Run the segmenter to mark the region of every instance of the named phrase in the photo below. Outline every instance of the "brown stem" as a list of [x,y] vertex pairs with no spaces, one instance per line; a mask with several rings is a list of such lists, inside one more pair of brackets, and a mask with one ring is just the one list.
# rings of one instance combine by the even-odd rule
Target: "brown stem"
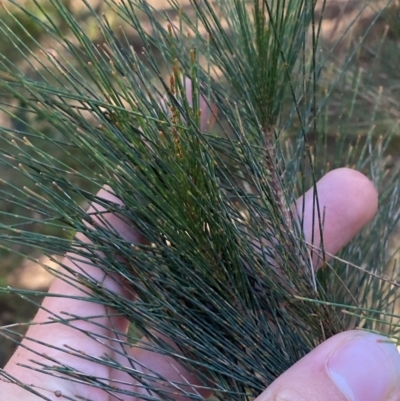
[[272,189],[276,202],[281,213],[287,226],[290,231],[292,230],[292,224],[289,212],[279,178],[277,166],[275,160],[274,129],[270,127],[264,130],[266,146],[266,166],[270,174],[270,185]]

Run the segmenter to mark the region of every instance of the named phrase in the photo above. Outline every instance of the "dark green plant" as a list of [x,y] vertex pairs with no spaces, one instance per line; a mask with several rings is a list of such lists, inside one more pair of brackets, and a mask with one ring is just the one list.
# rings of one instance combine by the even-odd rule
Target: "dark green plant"
[[[3,227],[3,246],[23,245],[25,250],[38,249],[49,255],[61,255],[72,250],[75,260],[84,257],[108,274],[121,274],[136,297],[136,302],[108,291],[82,273],[73,272],[77,285],[85,283],[90,301],[104,303],[129,319],[134,329],[130,342],[149,348],[133,337],[145,334],[156,351],[171,356],[196,374],[218,399],[253,399],[275,378],[329,336],[352,327],[382,332],[395,339],[398,333],[396,270],[387,254],[387,243],[398,221],[399,169],[385,166],[387,150],[396,131],[393,125],[382,138],[373,134],[374,113],[369,134],[355,138],[342,129],[330,146],[329,102],[337,90],[351,88],[355,94],[349,102],[343,97],[341,116],[350,120],[357,103],[357,74],[348,68],[356,47],[328,87],[319,82],[330,59],[319,52],[320,18],[316,17],[314,0],[243,0],[191,1],[187,8],[172,0],[170,12],[159,12],[143,0],[106,1],[107,5],[144,44],[140,51],[131,46],[125,30],[112,27],[105,16],[94,13],[102,36],[99,46],[93,43],[62,1],[52,0],[52,15],[45,11],[41,19],[12,0],[8,1],[31,19],[53,40],[51,49],[32,50],[6,27],[12,11],[0,25],[1,33],[14,43],[15,49],[36,72],[34,79],[5,55],[0,56],[0,86],[5,98],[2,109],[16,120],[21,110],[52,127],[54,135],[43,129],[25,126],[24,131],[1,128],[6,148],[0,159],[4,167],[16,169],[35,186],[5,182],[0,196],[29,211]],[[345,250],[315,275],[312,254],[316,250],[302,238],[302,219],[290,208],[294,201],[332,167],[347,165],[367,173],[380,191],[380,212],[374,221]],[[102,217],[102,212],[88,214],[81,205],[94,202],[104,209],[117,214],[141,234],[142,240],[135,244],[121,237]],[[171,383],[161,391],[153,379],[132,368],[129,374],[164,399],[175,398],[171,389],[185,393],[181,383]],[[122,201],[120,205],[92,195],[94,188],[104,187]],[[44,235],[30,229],[32,223],[51,227],[68,235]],[[316,226],[323,227],[323,213],[315,196]],[[49,360],[48,371],[69,374],[62,365]],[[68,157],[60,159],[40,144],[49,143]],[[53,22],[54,11],[68,29],[68,34]],[[76,231],[83,233],[91,243],[71,238]],[[4,335],[11,336],[11,329],[3,329]],[[325,261],[323,247],[318,256]],[[101,364],[114,363],[105,357]],[[109,391],[119,392],[98,382]],[[90,11],[90,2],[82,1]],[[116,369],[130,369],[115,364]],[[195,392],[190,397],[203,398]]]

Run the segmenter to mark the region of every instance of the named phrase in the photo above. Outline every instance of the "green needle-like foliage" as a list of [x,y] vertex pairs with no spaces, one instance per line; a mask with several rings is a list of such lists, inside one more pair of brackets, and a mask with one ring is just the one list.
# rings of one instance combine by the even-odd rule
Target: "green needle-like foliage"
[[[385,166],[387,151],[397,127],[392,126],[378,138],[373,132],[357,137],[341,127],[332,146],[329,116],[330,101],[342,91],[348,122],[357,106],[358,78],[347,62],[324,89],[323,70],[329,68],[331,52],[320,52],[319,38],[321,17],[317,17],[314,0],[191,0],[186,5],[170,0],[170,12],[160,12],[144,0],[106,0],[108,14],[100,15],[82,0],[102,35],[95,44],[64,2],[51,0],[51,12],[35,0],[36,12],[12,0],[5,2],[0,31],[13,44],[23,63],[2,54],[0,60],[1,108],[24,128],[1,128],[2,151],[0,159],[4,169],[18,170],[21,184],[4,181],[0,194],[3,200],[18,207],[19,213],[4,212],[1,236],[3,246],[28,254],[32,248],[53,256],[72,251],[78,261],[82,256],[108,273],[122,276],[136,301],[110,292],[82,272],[73,272],[76,283],[88,287],[88,300],[108,305],[130,320],[135,331],[151,339],[155,351],[171,356],[194,373],[218,399],[253,399],[272,381],[322,341],[340,331],[356,327],[384,333],[395,339],[398,334],[396,267],[388,254],[388,242],[399,219],[399,169]],[[290,206],[330,168],[349,165],[369,175],[380,192],[380,214],[340,255],[315,274],[312,244],[306,244],[302,232],[302,219]],[[105,357],[100,363],[124,370],[162,399],[174,399],[176,391],[193,398],[203,397],[180,382],[163,387],[137,370],[121,366]],[[8,27],[18,11],[29,17],[47,37],[51,44],[28,46]],[[98,213],[85,213],[86,204],[94,201],[105,210],[117,214],[140,233],[142,241],[134,243],[118,234]],[[123,202],[117,204],[92,195],[103,186]],[[48,372],[70,374],[63,365],[49,361]],[[129,37],[133,31],[141,40],[142,48],[132,47]],[[90,243],[71,238],[77,230],[86,236]],[[118,390],[100,381],[95,384],[117,394]],[[322,227],[324,210],[320,210],[315,225]],[[123,25],[113,25],[105,15],[111,15]],[[145,345],[130,338],[137,348]],[[11,336],[11,328],[2,332]]]

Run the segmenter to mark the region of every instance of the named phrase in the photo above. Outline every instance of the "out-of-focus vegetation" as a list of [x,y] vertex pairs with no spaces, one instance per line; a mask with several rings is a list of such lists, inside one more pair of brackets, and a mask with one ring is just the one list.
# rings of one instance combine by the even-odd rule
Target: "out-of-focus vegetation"
[[[400,1],[394,1],[385,9],[386,1],[377,0],[366,8],[364,0],[328,0],[324,11],[324,20],[321,26],[322,52],[326,51],[326,63],[321,73],[319,92],[324,93],[333,79],[337,79],[338,74],[348,62],[349,66],[340,78],[343,82],[335,89],[331,99],[321,113],[321,118],[325,123],[324,128],[330,132],[333,144],[337,133],[346,131],[352,137],[373,135],[379,138],[380,133],[394,132],[394,139],[390,148],[391,157],[387,159],[387,167],[397,163],[400,140],[398,123],[400,115],[400,110],[398,102],[400,90]],[[0,9],[3,19],[9,22],[9,29],[16,35],[24,40],[26,47],[32,50],[31,64],[24,62],[18,53],[10,53],[11,46],[7,40],[0,41],[0,55],[5,55],[21,68],[25,74],[39,79],[43,71],[40,64],[40,53],[35,41],[40,42],[42,47],[58,49],[58,44],[45,32],[39,29],[36,22],[11,4],[7,10]],[[26,321],[35,312],[35,306],[17,301],[15,297],[0,296],[0,325]],[[57,140],[56,133],[48,127],[46,123],[34,118],[20,108],[13,118],[4,114],[0,114],[0,125],[23,131],[33,126]],[[65,4],[80,22],[91,39],[101,45],[101,39],[98,34],[97,23],[80,1],[64,0]],[[18,254],[0,249],[0,286],[8,285],[10,274],[22,264],[22,258]],[[111,25],[120,33],[118,27],[123,24],[102,0],[89,0],[90,4],[99,14],[103,13]],[[69,166],[79,170],[83,165],[90,169],[90,162],[80,163],[85,154],[80,154],[78,149],[70,149]],[[19,181],[17,187],[21,187],[22,176],[10,168],[1,170],[1,178],[8,182]],[[8,224],[13,221],[13,216],[23,212],[17,209],[14,203],[1,202],[0,208],[9,213],[9,220],[1,223]],[[60,138],[60,149],[54,148],[54,142],[36,141],[35,146],[52,147],[51,152],[56,158],[58,154],[65,157],[66,153]],[[334,165],[338,164],[337,152],[351,151],[343,147],[332,146],[332,152],[327,154],[327,161]],[[140,40],[124,25],[124,31],[134,48],[141,48]],[[31,224],[30,230],[48,230],[43,234],[55,235],[53,226]],[[52,20],[69,39],[68,32],[56,14],[52,14]],[[167,0],[151,0],[152,5],[168,10]],[[7,359],[11,351],[2,349],[0,356],[0,367]],[[39,3],[44,11],[51,11],[50,0],[40,0]],[[15,100],[1,98],[1,102],[13,108]],[[8,11],[16,15],[17,21],[7,17]],[[29,8],[31,0],[19,1]],[[6,149],[7,143],[1,139],[0,146]],[[43,18],[43,14],[36,14],[37,19]],[[333,52],[329,51],[336,42]],[[22,253],[26,250],[15,248]],[[95,187],[87,189],[95,191]],[[30,274],[28,269],[24,274]],[[358,21],[353,24],[355,17]]]

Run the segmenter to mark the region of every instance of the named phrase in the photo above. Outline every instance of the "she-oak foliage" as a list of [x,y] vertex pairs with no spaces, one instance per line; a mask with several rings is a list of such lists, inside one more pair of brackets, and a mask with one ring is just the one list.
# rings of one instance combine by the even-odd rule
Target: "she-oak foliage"
[[[2,110],[18,121],[21,111],[38,123],[20,130],[0,128],[4,147],[0,159],[4,168],[17,169],[28,184],[22,188],[12,182],[4,183],[1,197],[25,210],[15,222],[2,225],[1,240],[12,249],[15,244],[56,256],[72,250],[77,260],[84,257],[107,272],[122,275],[136,301],[115,295],[84,274],[74,272],[75,283],[88,287],[88,299],[108,305],[133,322],[130,342],[138,347],[146,346],[133,337],[144,335],[151,339],[155,351],[167,354],[194,372],[218,399],[241,400],[254,398],[279,375],[326,338],[352,327],[382,332],[396,340],[399,319],[394,310],[398,294],[393,265],[387,253],[387,242],[398,220],[398,169],[387,170],[384,164],[386,150],[394,132],[386,132],[383,139],[370,134],[360,138],[338,133],[333,149],[339,157],[329,160],[329,131],[323,124],[329,100],[347,72],[345,64],[324,93],[319,83],[331,53],[320,52],[319,35],[325,4],[307,0],[191,0],[184,3],[169,0],[169,12],[158,11],[146,0],[106,0],[107,14],[98,14],[86,0],[81,1],[101,32],[101,40],[94,44],[85,31],[85,25],[77,22],[65,1],[51,0],[51,11],[36,0],[27,9],[12,0],[4,2],[0,29],[24,62],[16,63],[5,54],[0,56]],[[302,220],[289,205],[331,168],[348,165],[367,173],[381,193],[379,216],[336,258],[314,275],[312,244],[306,244],[302,236]],[[195,399],[203,398],[183,383],[171,383],[164,387],[154,384],[166,379],[147,377],[136,370],[120,366],[106,358],[98,363],[114,363],[116,369],[125,369],[149,391],[146,400],[156,394],[163,399],[175,399],[177,391]],[[135,244],[121,237],[106,221],[99,225],[103,213],[87,214],[84,205],[94,201],[106,210],[117,214],[140,233],[143,240]],[[29,17],[47,35],[52,48],[44,47],[33,39],[30,47],[8,28],[10,21],[18,25],[17,12]],[[95,188],[106,187],[122,201],[121,205],[94,196]],[[68,235],[44,235],[29,229],[34,222]],[[47,371],[68,375],[63,366],[50,361]],[[316,225],[323,226],[323,213],[315,196]],[[76,231],[84,233],[90,244],[71,238]],[[135,47],[129,42],[133,31],[143,45]],[[110,15],[122,21],[122,28],[108,21]],[[3,335],[12,336],[11,328],[2,328]],[[119,390],[97,383],[116,395]]]

